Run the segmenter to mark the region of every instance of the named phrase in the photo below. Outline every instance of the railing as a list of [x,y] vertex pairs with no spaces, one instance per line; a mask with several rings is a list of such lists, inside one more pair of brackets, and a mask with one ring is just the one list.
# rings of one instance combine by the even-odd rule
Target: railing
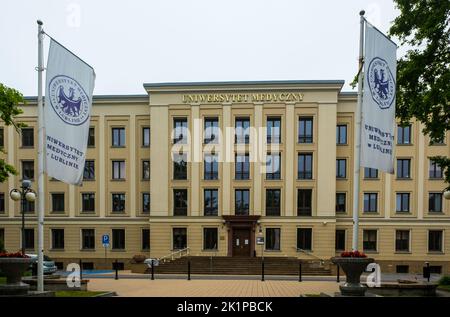
[[164,263],[168,260],[170,259],[172,262],[176,257],[181,258],[181,257],[189,255],[189,247],[186,247],[186,248],[174,251],[167,255],[159,258],[157,260]]
[[325,261],[325,260],[317,256],[306,250],[295,247],[293,247],[297,252],[301,252],[315,259],[320,261],[320,265],[323,266],[323,265]]

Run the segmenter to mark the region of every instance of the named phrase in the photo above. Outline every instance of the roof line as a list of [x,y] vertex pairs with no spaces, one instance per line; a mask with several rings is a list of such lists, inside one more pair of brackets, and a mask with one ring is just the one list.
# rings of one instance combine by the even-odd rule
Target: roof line
[[269,80],[265,81],[228,81],[206,82],[173,82],[151,83],[143,83],[144,88],[168,87],[199,86],[220,86],[243,85],[277,85],[290,84],[294,85],[303,84],[325,84],[342,85],[346,82],[343,80]]

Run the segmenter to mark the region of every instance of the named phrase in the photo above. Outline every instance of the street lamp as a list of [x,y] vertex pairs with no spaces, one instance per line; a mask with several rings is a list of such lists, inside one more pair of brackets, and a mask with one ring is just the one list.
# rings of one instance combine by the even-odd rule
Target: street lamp
[[450,200],[450,189],[448,189],[444,191],[444,197],[446,200]]
[[[262,242],[260,242],[261,246],[261,254],[262,258],[261,267],[262,272],[261,273],[261,281],[263,281],[265,280],[264,275],[264,243]],[[262,230],[262,226],[260,224],[259,227],[258,237],[260,241],[263,241],[263,237],[264,237]]]
[[31,180],[23,180],[22,183],[21,190],[15,189],[10,190],[10,196],[13,201],[17,201],[21,200],[21,207],[22,223],[21,234],[22,240],[21,244],[22,250],[22,254],[25,254],[25,201],[34,202],[36,198],[36,194],[31,188]]

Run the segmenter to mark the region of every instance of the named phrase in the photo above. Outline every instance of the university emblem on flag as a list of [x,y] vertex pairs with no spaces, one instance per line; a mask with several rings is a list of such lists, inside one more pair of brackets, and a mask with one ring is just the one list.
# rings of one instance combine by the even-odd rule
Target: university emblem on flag
[[392,73],[386,61],[378,57],[374,57],[370,62],[368,69],[368,74],[366,74],[368,82],[370,93],[374,101],[378,104],[381,109],[388,109],[392,104],[395,98],[395,93],[396,87],[394,78]]
[[50,80],[49,87],[49,100],[52,107],[61,120],[68,124],[77,126],[83,124],[89,117],[89,98],[81,85],[73,78],[63,75],[57,75]]

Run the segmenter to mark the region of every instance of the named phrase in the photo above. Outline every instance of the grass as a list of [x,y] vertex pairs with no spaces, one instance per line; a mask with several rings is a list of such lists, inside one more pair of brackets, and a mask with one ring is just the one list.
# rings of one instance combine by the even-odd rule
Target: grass
[[450,285],[440,285],[439,287],[438,285],[438,290],[442,290],[445,291],[450,292]]
[[56,297],[94,297],[94,296],[106,293],[105,291],[56,291],[55,294]]
[[0,277],[0,284],[6,284],[6,277]]

